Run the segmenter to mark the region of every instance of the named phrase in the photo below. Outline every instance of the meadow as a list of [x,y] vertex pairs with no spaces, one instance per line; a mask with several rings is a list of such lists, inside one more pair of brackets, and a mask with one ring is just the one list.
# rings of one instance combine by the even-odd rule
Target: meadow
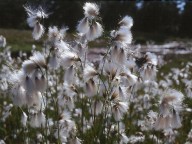
[[[68,27],[63,27],[51,26],[46,29],[40,21],[50,16],[40,7],[34,9],[27,4],[24,8],[28,16],[27,23],[32,30],[0,29],[1,38],[0,63],[0,93],[0,144],[10,143],[57,143],[82,144],[141,143],[151,144],[156,143],[175,143],[188,144],[192,143],[191,117],[192,107],[192,61],[192,57],[191,53],[185,54],[172,53],[162,54],[142,50],[142,45],[147,45],[152,47],[151,40],[161,45],[170,40],[179,40],[175,38],[168,38],[164,36],[156,36],[140,33],[134,34],[131,29],[134,21],[130,16],[126,16],[121,19],[117,25],[117,29],[110,32],[105,32],[101,24],[99,16],[99,7],[94,3],[86,3],[83,7],[84,11],[84,17],[77,24],[77,32],[72,32],[68,33]],[[96,48],[100,48],[105,49],[102,51],[98,50],[94,59],[90,53]],[[6,39],[6,45],[1,44],[4,42],[4,36]],[[191,49],[190,41],[187,48]]]

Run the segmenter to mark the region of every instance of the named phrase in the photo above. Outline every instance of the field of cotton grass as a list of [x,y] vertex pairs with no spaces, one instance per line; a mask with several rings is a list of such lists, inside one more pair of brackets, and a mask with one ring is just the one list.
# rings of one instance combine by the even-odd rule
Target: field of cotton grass
[[69,44],[65,39],[67,33],[68,27],[63,27],[51,26],[46,29],[41,22],[49,17],[49,13],[44,10],[41,6],[35,9],[29,5],[24,6],[27,16],[27,23],[32,30],[32,40],[37,41],[44,35],[48,36],[39,52],[34,45],[31,50],[31,55],[29,56],[24,52],[19,52],[17,57],[13,58],[5,37],[1,36],[0,39],[1,52],[0,57],[0,93],[0,144],[9,143],[55,143],[84,144],[139,143],[144,143],[148,144],[157,143],[161,144],[168,143],[183,143],[188,144],[192,143],[191,117],[192,97],[192,68],[191,55],[166,55],[166,57],[160,56],[150,52],[141,52],[139,48],[135,48],[132,44],[132,37],[131,28],[133,25],[133,19],[129,16],[124,16],[117,24],[118,29],[112,30],[109,36],[109,42],[106,51],[98,53],[95,59],[90,54],[89,43],[102,36],[104,30],[101,24],[101,19],[99,13],[99,7],[94,3],[86,3],[83,5],[84,13],[84,18],[77,23],[77,33],[73,42]]

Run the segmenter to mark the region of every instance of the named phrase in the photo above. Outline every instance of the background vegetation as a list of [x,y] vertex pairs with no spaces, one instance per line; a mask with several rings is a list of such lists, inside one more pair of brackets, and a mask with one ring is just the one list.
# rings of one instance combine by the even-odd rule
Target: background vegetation
[[[94,2],[96,2],[101,8],[100,13],[104,25],[106,30],[115,29],[117,23],[123,16],[127,14],[132,16],[134,20],[133,32],[144,32],[156,34],[170,35],[174,36],[185,37],[192,37],[192,2],[183,2],[183,6],[181,1],[152,1],[148,2],[144,1],[102,1],[98,0]],[[22,6],[27,3],[37,5],[42,4],[48,11],[52,13],[49,18],[49,19],[44,21],[45,25],[51,24],[60,26],[65,25],[69,27],[71,31],[75,31],[77,22],[81,19],[83,15],[83,11],[82,7],[85,1],[86,0],[78,1],[54,0],[13,0],[0,0],[0,27],[3,28],[30,29],[26,24],[26,15]]]

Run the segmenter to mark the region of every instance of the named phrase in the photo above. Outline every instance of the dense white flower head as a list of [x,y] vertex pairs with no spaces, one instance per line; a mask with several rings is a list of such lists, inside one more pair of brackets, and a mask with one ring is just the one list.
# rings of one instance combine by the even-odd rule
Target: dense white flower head
[[34,27],[36,23],[37,22],[41,19],[48,18],[48,14],[46,14],[45,9],[44,11],[42,7],[34,8],[30,7],[32,6],[27,5],[23,7],[26,9],[25,10],[27,13],[28,17],[27,21],[30,27]]
[[42,112],[37,112],[39,113],[32,114],[30,118],[30,126],[33,127],[42,127],[40,126],[44,127],[45,125],[46,119],[45,118],[45,114]]
[[66,33],[66,32],[68,29],[68,27],[62,27],[59,31],[58,27],[54,26],[50,27],[49,26],[48,33],[48,37],[49,41],[51,41],[55,42],[61,40],[65,37]]
[[0,36],[0,47],[5,47],[6,45],[6,38],[1,35]]
[[132,34],[130,30],[124,26],[120,27],[120,29],[116,31],[112,30],[114,31],[111,31],[111,35],[114,41],[116,46],[119,47],[125,47],[127,44],[131,44],[132,40]]
[[[125,64],[127,61],[127,51],[126,50],[122,48],[118,48],[118,46],[115,46],[111,48],[111,57],[112,61],[120,66],[123,64]],[[121,47],[120,44],[119,46]]]
[[75,78],[75,68],[73,65],[71,66],[65,70],[64,78],[64,82],[69,84],[70,85],[74,83],[76,79]]
[[103,32],[103,29],[101,24],[97,22],[93,22],[89,29],[89,30],[86,34],[86,36],[87,40],[91,41],[101,36]]
[[33,32],[32,35],[35,40],[37,40],[41,38],[44,33],[45,29],[44,31],[44,26],[41,24],[40,23],[41,19],[48,18],[48,14],[46,14],[45,9],[44,11],[42,7],[35,8],[31,8],[33,7],[27,5],[25,7],[24,5],[25,11],[26,11],[28,16],[27,21],[27,22],[29,26],[29,27],[33,28]]
[[59,66],[59,59],[56,54],[55,51],[51,54],[53,55],[50,55],[49,61],[48,64],[50,68],[57,69]]
[[34,71],[38,66],[31,60],[25,60],[22,65],[23,70],[26,74],[30,74],[30,73],[34,72]]
[[32,34],[33,38],[36,40],[40,39],[44,33],[45,31],[44,26],[38,22],[37,22],[34,27]]
[[156,66],[158,63],[157,56],[155,54],[148,52],[146,54],[147,63],[151,63]]
[[81,20],[80,20],[77,26],[77,30],[78,32],[83,34],[86,38],[86,40],[91,41],[101,36],[103,32],[103,28],[101,24],[100,23],[95,20],[97,20],[96,17],[99,13],[99,8],[95,3],[91,3],[87,2],[86,4],[85,2],[84,8],[83,6],[85,17]]
[[182,109],[182,103],[184,96],[182,93],[176,90],[172,89],[169,89],[165,91],[162,97],[160,102],[159,115],[160,115],[156,122],[155,127],[156,130],[173,128],[177,128],[181,127],[181,122],[180,118],[179,113]]
[[97,5],[94,3],[92,3],[86,2],[84,6],[83,7],[84,11],[84,15],[89,18],[91,19],[96,17],[99,13],[99,9],[98,5]]
[[20,70],[18,71],[13,71],[13,72],[10,76],[8,80],[10,84],[15,85],[13,86],[18,85],[22,85],[25,80],[26,75],[25,75],[24,71]]
[[126,102],[117,102],[112,106],[112,110],[113,116],[116,121],[120,121],[123,117],[123,115],[127,112],[128,108],[128,103]]
[[43,54],[39,52],[34,52],[33,56],[30,57],[29,60],[24,61],[22,65],[22,67],[24,71],[26,74],[30,74],[36,70],[38,68],[46,68],[46,63],[45,58]]
[[60,65],[64,67],[65,68],[67,68],[71,66],[76,62],[80,60],[78,56],[75,52],[69,51],[65,51],[65,52],[61,54],[59,58],[60,60]]
[[24,127],[26,127],[27,123],[28,116],[27,115],[24,111],[22,114],[21,122]]
[[86,64],[84,71],[84,77],[85,81],[87,81],[91,78],[92,78],[98,74],[98,73],[95,69],[94,67],[89,64]]
[[125,16],[119,23],[121,26],[126,26],[129,30],[133,25],[133,18],[129,16]]
[[90,29],[89,23],[89,19],[86,17],[85,17],[81,20],[80,20],[77,26],[77,31],[81,33],[87,33]]
[[85,87],[85,89],[87,96],[92,97],[95,95],[96,95],[97,91],[97,86],[96,82],[92,79],[90,79],[86,82]]
[[138,79],[138,77],[130,72],[131,71],[127,70],[125,72],[120,74],[121,76],[121,83],[124,85],[131,86],[135,84],[136,84],[136,83]]
[[99,115],[102,111],[103,105],[102,101],[98,100],[97,100],[93,102],[91,106],[91,108],[93,115]]
[[182,102],[184,98],[184,95],[180,92],[174,89],[169,89],[167,90],[166,90],[162,98],[160,103],[163,107],[168,105],[173,106],[174,109],[176,110],[180,110],[180,109],[182,106]]
[[39,52],[34,52],[33,56],[30,57],[30,60],[34,61],[37,65],[41,67],[45,67],[46,63],[45,58],[43,54]]
[[151,64],[152,63],[145,63],[140,70],[140,76],[141,76],[143,80],[155,80],[157,71],[156,66]]
[[11,91],[13,96],[12,95],[13,103],[15,106],[22,106],[27,104],[26,94],[26,90],[21,86],[14,86]]

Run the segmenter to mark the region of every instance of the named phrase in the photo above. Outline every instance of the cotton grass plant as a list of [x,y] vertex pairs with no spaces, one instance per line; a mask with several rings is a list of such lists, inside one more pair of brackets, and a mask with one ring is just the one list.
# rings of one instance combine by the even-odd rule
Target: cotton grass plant
[[[9,124],[15,125],[11,131],[7,129],[8,133],[1,132],[4,137],[0,137],[2,142],[12,143],[14,139],[17,143],[68,143],[73,144],[90,143],[164,143],[169,141],[174,143],[179,132],[177,129],[182,128],[182,117],[180,117],[181,112],[185,110],[183,103],[185,96],[177,90],[172,89],[173,81],[178,79],[179,76],[173,74],[175,78],[174,80],[165,75],[165,80],[157,80],[158,60],[155,54],[148,52],[144,54],[140,52],[132,46],[132,41],[133,37],[131,31],[133,24],[133,19],[129,16],[125,16],[119,21],[117,29],[111,31],[109,36],[110,42],[104,54],[100,55],[97,59],[88,59],[89,47],[89,42],[93,41],[102,36],[104,31],[99,13],[99,6],[95,3],[86,2],[83,7],[84,11],[84,17],[77,24],[77,34],[76,39],[70,44],[64,39],[67,34],[68,27],[63,27],[51,26],[47,28],[47,37],[42,51],[37,51],[33,48],[31,56],[27,58],[25,53],[20,52],[20,57],[14,59],[10,56],[10,52],[8,47],[4,49],[1,55],[1,78],[6,77],[0,81],[5,86],[1,86],[1,91],[7,92],[12,101],[4,101],[0,112],[1,116],[1,122],[6,129]],[[27,13],[27,24],[33,29],[32,38],[36,41],[46,34],[46,28],[42,25],[41,20],[49,16],[41,6],[35,9],[30,6],[25,5],[24,8]],[[186,93],[190,99],[191,84],[189,80],[191,76],[190,68],[192,63],[189,63],[182,71],[182,81],[186,86]],[[0,36],[1,47],[5,47],[5,38]],[[186,140],[190,141],[190,132]]]

